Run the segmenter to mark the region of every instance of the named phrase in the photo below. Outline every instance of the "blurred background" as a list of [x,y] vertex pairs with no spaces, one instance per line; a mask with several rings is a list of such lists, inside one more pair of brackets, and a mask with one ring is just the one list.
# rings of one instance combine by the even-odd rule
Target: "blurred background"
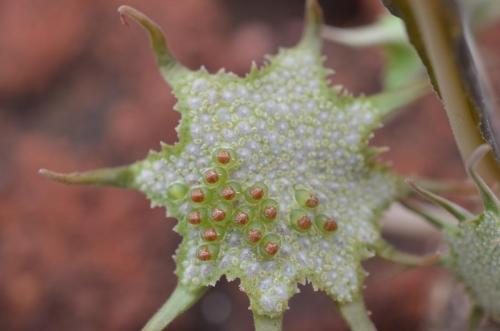
[[[171,231],[175,221],[164,217],[164,209],[151,209],[143,196],[135,192],[112,189],[62,186],[39,177],[36,171],[42,167],[62,171],[82,170],[130,163],[145,156],[149,149],[159,149],[159,141],[176,142],[175,128],[180,116],[172,110],[175,101],[156,69],[146,36],[136,25],[123,26],[116,11],[121,2],[111,0],[0,0],[0,331],[97,330],[139,330],[169,295],[176,283],[172,255],[181,237]],[[279,46],[293,46],[301,34],[303,0],[141,0],[130,0],[128,4],[145,12],[162,25],[173,51],[181,62],[194,70],[203,65],[213,72],[223,67],[244,76],[253,60],[262,63],[264,54],[275,53]],[[443,109],[435,97],[430,95],[412,104],[377,133],[373,143],[392,147],[385,157],[400,174],[456,179],[465,177]],[[388,263],[375,260],[365,264],[370,273],[365,294],[372,317],[381,331],[431,330],[444,294],[458,287],[440,268],[403,269]],[[238,284],[222,280],[204,299],[170,326],[167,330],[253,330],[247,298],[238,289]],[[355,93],[369,94],[379,91],[383,59],[379,49],[354,50],[325,41],[326,65],[336,71],[331,81],[346,86]],[[327,296],[303,285],[301,294],[293,298],[285,322],[285,330],[347,330]],[[383,11],[378,0],[331,0],[322,2],[328,24],[345,27],[370,23]],[[496,90],[500,92],[500,24],[495,24],[479,35],[482,53]],[[388,238],[401,248],[414,253],[430,252],[438,247],[439,235],[389,234]]]

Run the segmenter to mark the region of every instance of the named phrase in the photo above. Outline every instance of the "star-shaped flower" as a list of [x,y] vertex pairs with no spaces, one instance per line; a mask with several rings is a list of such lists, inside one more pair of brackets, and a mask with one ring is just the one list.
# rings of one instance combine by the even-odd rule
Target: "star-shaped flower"
[[204,69],[192,71],[179,64],[170,53],[160,28],[140,12],[125,6],[119,9],[121,14],[135,19],[149,32],[161,71],[179,101],[174,108],[183,115],[178,130],[180,141],[175,146],[163,145],[161,151],[150,153],[145,160],[124,167],[72,174],[58,174],[42,169],[44,175],[65,183],[110,185],[136,189],[145,193],[154,206],[166,207],[168,215],[179,220],[175,230],[184,238],[175,255],[179,284],[169,300],[146,326],[145,330],[160,330],[201,296],[208,286],[213,286],[224,275],[230,280],[239,279],[242,289],[249,297],[257,329],[278,330],[290,297],[298,292],[297,284],[309,281],[317,289],[325,291],[339,306],[341,313],[355,330],[373,330],[363,305],[361,291],[365,274],[360,262],[378,253],[386,258],[397,257],[414,262],[418,260],[397,253],[381,239],[377,221],[384,209],[404,191],[401,180],[373,158],[379,152],[367,145],[373,131],[390,111],[419,93],[421,88],[410,88],[387,96],[353,97],[341,88],[331,88],[320,51],[321,10],[314,0],[306,3],[306,25],[301,42],[294,48],[282,50],[262,68],[253,67],[244,79],[222,70],[212,75]]
[[439,218],[414,205],[413,209],[419,213],[435,225],[443,230],[445,240],[449,247],[449,253],[444,260],[445,264],[465,286],[474,301],[474,307],[471,318],[471,330],[474,330],[484,314],[500,322],[500,202],[495,195],[475,170],[476,164],[491,148],[487,145],[483,145],[475,151],[468,162],[467,167],[468,173],[473,180],[481,196],[484,206],[484,212],[476,216],[456,204],[417,186],[413,185],[416,190],[426,198],[432,201],[445,209],[459,221],[458,226],[440,220]]

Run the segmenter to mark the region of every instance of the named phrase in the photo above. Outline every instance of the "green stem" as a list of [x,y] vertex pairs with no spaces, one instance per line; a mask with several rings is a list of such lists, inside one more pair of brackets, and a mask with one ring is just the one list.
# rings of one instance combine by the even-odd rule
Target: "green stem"
[[402,264],[408,266],[425,266],[434,264],[439,261],[439,255],[435,254],[426,255],[422,256],[415,255],[403,252],[399,250],[384,240],[383,239],[379,239],[375,246],[376,252],[379,257],[392,262]]
[[255,327],[255,331],[281,331],[282,329],[283,316],[273,317],[266,316],[264,315],[260,315],[256,313],[253,313],[254,323]]
[[407,200],[401,200],[400,202],[404,207],[418,215],[428,222],[433,226],[439,229],[445,229],[449,230],[454,227],[452,224],[447,223],[436,216],[430,212],[423,206],[418,205]]
[[323,15],[322,10],[317,0],[306,0],[305,9],[305,24],[302,38],[300,44],[311,48],[319,50],[321,46],[321,32],[323,21]]
[[456,196],[469,196],[476,195],[476,189],[472,183],[465,182],[462,180],[435,180],[424,178],[414,177],[409,179],[416,183],[420,187],[437,194],[446,194]]
[[[482,74],[482,68],[473,45],[468,36],[469,31],[462,20],[463,16],[458,9],[459,5],[457,1],[433,0],[383,0],[388,6],[404,19],[410,39],[418,51],[429,72],[435,88],[444,104],[456,142],[464,163],[475,149],[487,140],[492,147],[500,160],[500,144],[496,133],[494,108],[488,85]],[[488,157],[479,168],[479,172],[486,181],[500,180],[500,168],[492,157]]]
[[375,46],[383,44],[408,43],[408,40],[403,22],[400,19],[387,14],[380,17],[378,21],[372,24],[356,28],[342,28],[330,26],[323,26],[322,36],[327,40],[340,43],[354,47],[360,47]]
[[469,160],[467,161],[466,168],[469,175],[473,180],[482,198],[485,209],[490,210],[498,214],[500,211],[500,202],[493,191],[490,189],[484,181],[478,174],[475,169],[478,163],[491,149],[490,145],[484,144],[477,149],[471,156]]
[[359,298],[349,303],[340,304],[338,305],[340,313],[352,331],[376,331],[376,328],[370,319],[362,298],[361,295]]
[[408,104],[429,92],[430,86],[425,80],[415,80],[407,84],[396,89],[384,91],[380,93],[368,96],[367,99],[374,105],[376,110],[381,113],[384,118],[386,118],[402,107]]
[[479,326],[485,315],[483,309],[478,306],[474,305],[471,309],[468,326],[468,331],[476,331],[479,327]]
[[447,211],[457,219],[461,222],[475,218],[470,212],[458,205],[442,197],[420,187],[414,183],[409,180],[407,182],[414,190],[425,198],[440,206]]
[[160,331],[167,327],[175,318],[184,312],[197,302],[202,295],[206,292],[207,288],[205,287],[199,288],[195,290],[191,290],[179,285],[178,285],[172,294],[164,304],[147,323],[141,331]]
[[131,166],[122,166],[120,167],[99,169],[85,172],[61,173],[54,172],[46,169],[40,169],[39,174],[47,178],[64,184],[81,185],[111,186],[113,187],[130,188],[133,186],[134,174]]

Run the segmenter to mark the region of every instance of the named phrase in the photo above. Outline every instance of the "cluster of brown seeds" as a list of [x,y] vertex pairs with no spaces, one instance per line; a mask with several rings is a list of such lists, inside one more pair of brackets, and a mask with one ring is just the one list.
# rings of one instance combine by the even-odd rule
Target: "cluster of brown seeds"
[[219,253],[220,245],[229,229],[238,229],[244,234],[247,243],[251,246],[263,257],[271,257],[276,255],[280,248],[280,237],[274,234],[274,222],[279,216],[279,207],[278,202],[268,197],[268,188],[262,183],[257,183],[243,188],[239,182],[230,179],[229,174],[237,165],[236,154],[230,149],[218,149],[213,156],[212,167],[202,172],[202,184],[189,187],[183,183],[175,183],[169,187],[168,196],[179,204],[187,202],[189,209],[185,219],[189,226],[200,228],[202,244],[199,248],[197,256],[199,260],[204,261],[214,260]]
[[324,233],[331,233],[336,231],[338,227],[336,220],[332,217],[323,214],[318,211],[318,207],[320,203],[319,199],[313,191],[303,188],[295,188],[295,199],[299,207],[299,208],[292,210],[289,218],[291,226],[300,232],[307,232],[315,225],[317,229]]

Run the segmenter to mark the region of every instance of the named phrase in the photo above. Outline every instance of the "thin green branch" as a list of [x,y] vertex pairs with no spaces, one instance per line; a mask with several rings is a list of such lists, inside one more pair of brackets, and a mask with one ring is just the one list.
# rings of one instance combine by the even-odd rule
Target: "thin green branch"
[[484,144],[477,149],[471,156],[467,162],[466,167],[467,171],[469,175],[473,180],[476,186],[480,193],[485,209],[490,210],[497,213],[500,211],[500,202],[496,196],[493,192],[487,185],[481,177],[477,174],[476,168],[478,163],[491,149],[490,145]]
[[357,298],[349,303],[338,304],[339,311],[346,322],[352,331],[376,331],[376,328],[370,319],[368,312],[365,306],[361,295]]
[[381,93],[368,96],[367,98],[375,107],[376,111],[380,113],[385,118],[386,118],[402,107],[408,104],[429,92],[430,88],[428,82],[421,80],[417,80],[396,89],[381,92]]
[[476,196],[477,192],[473,184],[462,180],[436,180],[424,178],[413,177],[410,180],[416,183],[420,187],[437,194],[465,196]]
[[143,328],[142,331],[161,331],[165,328],[177,317],[194,305],[206,291],[206,287],[199,288],[195,290],[191,290],[180,285],[179,284],[168,299]]
[[399,202],[404,206],[404,207],[420,216],[432,225],[439,229],[450,229],[454,226],[451,224],[447,223],[428,211],[425,207],[418,205],[415,203],[413,203],[408,200],[403,200]]
[[379,257],[391,262],[402,264],[408,266],[425,266],[432,265],[439,262],[439,254],[433,254],[422,256],[406,253],[399,250],[383,239],[379,239],[376,244],[375,247],[376,252]]
[[328,26],[324,26],[322,35],[327,40],[337,42],[354,47],[364,47],[384,44],[408,42],[403,22],[398,18],[397,18],[388,14],[380,17],[378,21],[370,25],[354,28],[343,28]]
[[485,316],[484,310],[478,306],[477,305],[473,305],[470,312],[469,322],[468,327],[468,331],[476,331],[479,327],[480,324]]
[[253,315],[254,323],[255,327],[255,331],[282,331],[283,316],[273,317],[266,316],[264,315],[260,315],[254,312]]
[[[493,148],[498,160],[500,160],[499,128],[495,126],[495,115],[494,106],[487,81],[482,73],[482,67],[475,50],[469,29],[460,10],[459,3],[455,0],[383,0],[388,7],[405,21],[406,28],[411,41],[417,50],[428,71],[434,86],[442,100],[449,119],[452,130],[464,163],[478,146],[482,145],[486,140]],[[489,157],[479,170],[482,177],[489,181],[500,181],[500,168],[493,158]]]
[[53,172],[47,169],[40,169],[39,174],[47,178],[64,184],[81,185],[111,186],[113,187],[132,188],[134,180],[134,174],[131,166],[120,166],[122,167],[106,168],[84,172],[62,173]]
[[321,31],[323,23],[323,15],[322,10],[317,0],[306,0],[305,9],[305,24],[302,37],[301,44],[314,49],[319,49],[321,45]]
[[437,204],[454,216],[460,221],[465,221],[473,219],[474,217],[470,212],[458,205],[448,200],[433,193],[418,186],[414,182],[408,181],[409,185],[417,192],[425,198]]

